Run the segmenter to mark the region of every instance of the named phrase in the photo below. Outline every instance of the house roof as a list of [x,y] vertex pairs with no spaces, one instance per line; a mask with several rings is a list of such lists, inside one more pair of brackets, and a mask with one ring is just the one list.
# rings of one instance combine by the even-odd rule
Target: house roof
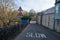
[[55,7],[51,7],[53,8],[50,8],[41,12],[37,12],[39,13],[36,15],[46,14],[50,14],[55,13]]
[[44,11],[43,12],[44,14],[55,13],[55,7],[53,7]]

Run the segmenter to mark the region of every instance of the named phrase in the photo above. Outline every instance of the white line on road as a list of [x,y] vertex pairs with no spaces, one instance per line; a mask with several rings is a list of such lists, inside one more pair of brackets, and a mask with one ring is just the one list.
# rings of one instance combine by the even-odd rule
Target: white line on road
[[26,37],[35,38],[47,38],[45,34],[37,33],[30,33],[30,32],[26,34]]

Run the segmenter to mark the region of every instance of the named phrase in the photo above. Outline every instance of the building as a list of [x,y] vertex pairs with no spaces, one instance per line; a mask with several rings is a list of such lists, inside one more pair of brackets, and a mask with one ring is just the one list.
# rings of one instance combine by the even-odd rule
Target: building
[[19,6],[18,13],[18,17],[21,18],[23,16],[22,11],[23,13],[23,9],[20,7]]
[[42,25],[52,30],[54,30],[58,32],[60,32],[60,28],[57,24],[55,17],[56,13],[56,11],[55,7],[53,7],[44,11],[40,12],[37,13],[37,18],[36,16],[37,20],[36,19],[37,24],[38,24]]

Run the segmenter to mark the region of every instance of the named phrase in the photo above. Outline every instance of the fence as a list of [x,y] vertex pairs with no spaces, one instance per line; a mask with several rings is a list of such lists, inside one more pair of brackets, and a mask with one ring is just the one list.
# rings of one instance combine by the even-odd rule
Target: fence
[[8,38],[13,36],[20,30],[20,26],[18,25],[13,25],[15,26],[3,27],[5,28],[0,28],[0,40],[8,40]]

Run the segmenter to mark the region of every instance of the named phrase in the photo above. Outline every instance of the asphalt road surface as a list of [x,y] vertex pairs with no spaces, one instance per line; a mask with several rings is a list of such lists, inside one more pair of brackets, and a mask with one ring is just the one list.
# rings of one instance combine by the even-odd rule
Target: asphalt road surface
[[30,23],[36,23],[36,21],[30,21]]
[[23,33],[21,33],[13,40],[60,40],[60,35],[44,27],[37,24],[31,23],[33,24],[29,24],[22,32]]

